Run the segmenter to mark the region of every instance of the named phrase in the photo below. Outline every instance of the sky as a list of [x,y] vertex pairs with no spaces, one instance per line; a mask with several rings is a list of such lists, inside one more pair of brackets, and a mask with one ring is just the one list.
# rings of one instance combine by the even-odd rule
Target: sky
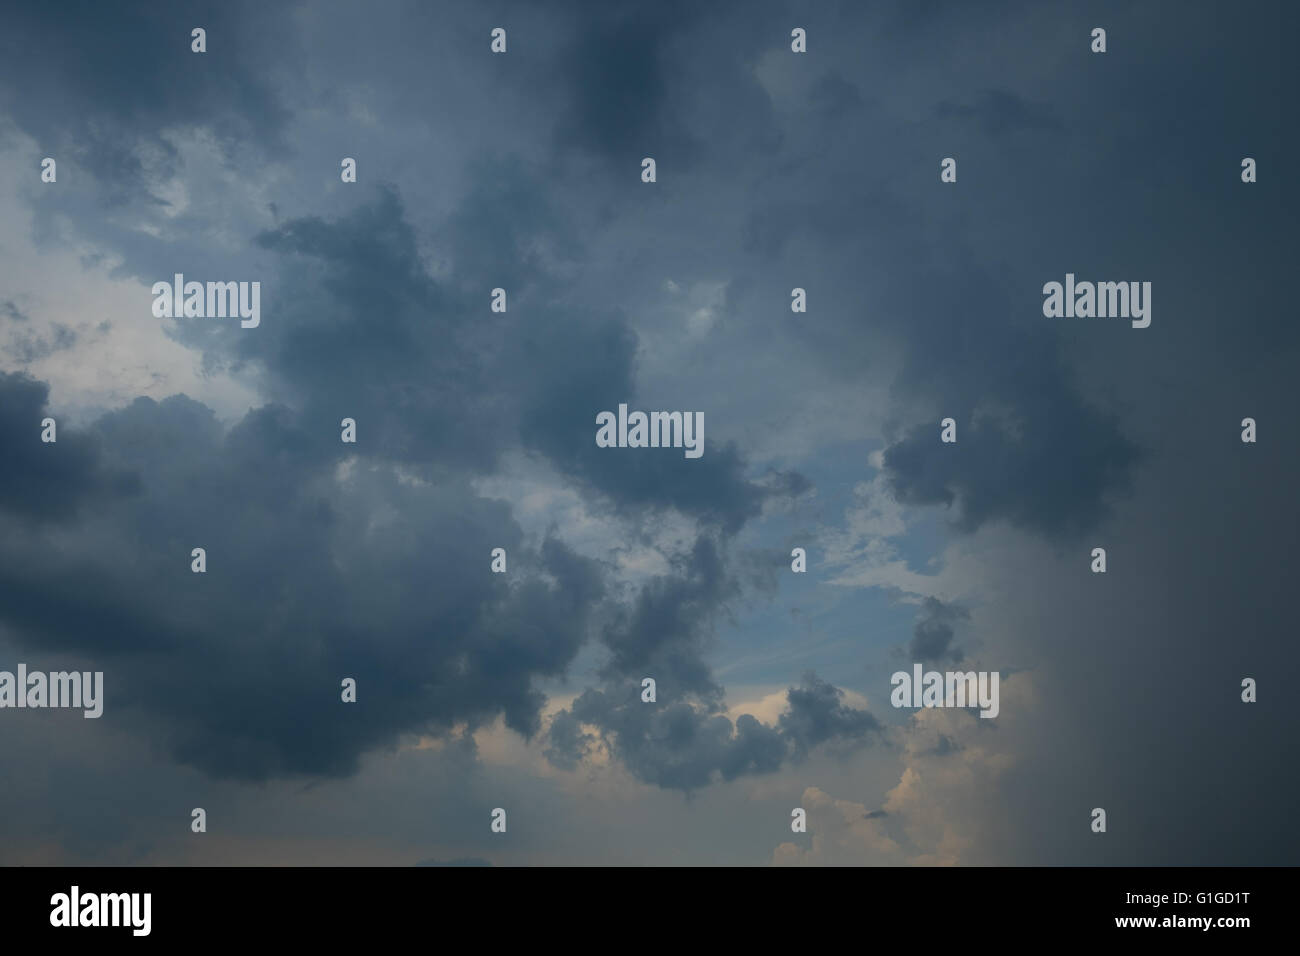
[[[1299,527],[1294,272],[1294,11],[1281,1],[1210,2],[423,3],[38,4],[7,12],[0,61],[0,670],[103,672],[103,717],[56,709],[0,709],[0,863],[240,865],[1279,865],[1297,860],[1293,595]],[[893,706],[891,675],[914,666],[1000,675],[997,716],[962,708]],[[702,413],[705,451],[599,447],[596,415],[619,408]],[[186,280],[260,282],[260,322],[154,315],[152,285]],[[1045,283],[1150,282],[1150,321],[1044,315]]]

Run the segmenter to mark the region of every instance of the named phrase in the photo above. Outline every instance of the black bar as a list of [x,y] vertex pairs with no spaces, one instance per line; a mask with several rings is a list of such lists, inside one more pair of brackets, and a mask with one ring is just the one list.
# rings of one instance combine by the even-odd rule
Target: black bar
[[[479,941],[519,939],[538,943],[557,935],[557,946],[582,944],[570,935],[607,927],[638,952],[655,939],[659,949],[706,921],[708,934],[739,941],[750,935],[760,942],[790,933],[820,938],[837,926],[856,940],[931,941],[943,949],[962,940],[977,943],[1106,937],[1145,946],[1205,939],[1226,947],[1257,933],[1284,934],[1289,920],[1282,914],[1296,877],[1292,868],[1064,868],[712,869],[559,868],[541,872],[520,868],[13,868],[0,870],[0,915],[7,943],[19,939],[184,943],[249,942],[336,943],[413,934],[435,946],[451,946],[466,931]],[[148,935],[136,936],[131,926],[51,926],[56,894],[69,895],[75,885],[84,908],[87,894],[150,894]],[[1179,922],[1209,918],[1209,928]],[[1117,925],[1135,918],[1155,924]],[[1248,925],[1219,925],[1228,919]]]

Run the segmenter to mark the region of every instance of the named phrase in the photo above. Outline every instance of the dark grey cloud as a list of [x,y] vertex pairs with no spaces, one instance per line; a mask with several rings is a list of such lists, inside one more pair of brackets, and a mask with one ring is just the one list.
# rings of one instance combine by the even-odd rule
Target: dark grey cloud
[[570,710],[563,710],[553,716],[547,730],[547,744],[543,754],[551,764],[563,770],[570,771],[576,769],[582,759],[596,742],[595,737],[582,731],[580,720]]
[[[4,448],[5,464],[0,470],[0,512],[43,521],[68,521],[83,513],[85,508],[139,492],[139,475],[128,469],[116,469],[106,462],[95,435],[60,422],[48,406],[49,386],[22,374],[0,372],[0,448]],[[55,418],[55,443],[42,442],[42,421],[48,417]]]
[[607,626],[604,642],[612,654],[604,675],[610,678],[636,678],[651,676],[676,692],[718,697],[722,693],[703,658],[704,644],[726,603],[740,596],[743,587],[728,571],[722,549],[715,539],[702,535],[697,539],[689,555],[679,559],[679,566],[671,575],[658,575],[642,586],[634,602]]
[[0,314],[13,321],[21,322],[25,322],[29,320],[29,316],[24,312],[11,300],[7,300],[0,304]]
[[[754,255],[771,260],[768,269],[819,275],[805,284],[834,293],[827,313],[801,325],[803,347],[815,350],[826,376],[851,380],[867,369],[892,376],[897,408],[888,414],[883,468],[899,500],[906,504],[953,506],[954,527],[969,532],[998,519],[1050,537],[1075,536],[1097,526],[1115,498],[1124,495],[1142,451],[1120,416],[1085,393],[1061,341],[1062,327],[1042,323],[1040,288],[1059,268],[1038,249],[1026,249],[1012,276],[992,275],[974,250],[959,243],[937,262],[923,255],[916,212],[905,209],[876,179],[834,168],[838,162],[820,159],[807,162],[813,179],[844,179],[844,195],[795,188],[776,201],[757,199],[748,220]],[[739,318],[789,293],[755,271],[731,284],[728,310]],[[835,238],[825,258],[813,263],[801,249],[814,235]],[[861,230],[857,210],[864,210],[898,238],[882,244],[875,230]],[[957,444],[940,443],[940,419],[954,417],[958,426]],[[894,262],[871,286],[864,281],[862,263]],[[1176,274],[1153,275],[1158,288],[1177,288]],[[879,353],[899,355],[899,362],[888,370],[879,367]],[[918,408],[933,416],[917,423]],[[858,302],[873,302],[869,315]],[[938,214],[940,224],[956,213]],[[932,176],[938,185],[938,159]]]
[[[802,761],[816,748],[829,742],[844,750],[862,745],[882,728],[872,713],[844,705],[843,691],[809,672],[800,685],[787,690],[787,709],[773,727],[746,713],[733,720],[723,714],[724,689],[714,678],[706,657],[717,626],[736,602],[761,600],[776,587],[775,569],[785,563],[782,551],[730,553],[726,538],[702,533],[688,552],[678,556],[671,574],[657,575],[641,586],[631,604],[615,606],[600,625],[601,640],[610,655],[601,672],[603,687],[589,689],[551,719],[545,755],[558,768],[575,770],[599,740],[639,779],[666,788],[692,791],[715,781],[777,771],[789,761]],[[641,700],[642,678],[655,679],[657,700],[651,704]]]
[[[726,716],[679,701],[657,705],[642,703],[636,688],[629,686],[625,695],[617,696],[610,691],[588,690],[575,700],[571,709],[574,719],[598,726],[614,754],[635,777],[657,786],[688,791],[703,787],[719,779],[730,780],[747,773],[773,772],[779,768],[786,755],[785,744],[778,731],[745,714],[734,723]],[[582,754],[568,754],[565,758],[571,760]]]
[[557,125],[555,138],[567,148],[579,146],[596,152],[612,162],[638,168],[643,155],[677,164],[690,163],[702,146],[683,124],[672,96],[677,75],[670,53],[674,40],[689,31],[706,11],[697,4],[673,1],[642,7],[607,7],[583,11],[566,58],[570,66],[564,70],[568,108]]
[[[250,148],[268,152],[285,148],[281,135],[289,114],[266,77],[268,65],[282,61],[293,42],[289,8],[246,3],[205,3],[161,8],[145,1],[111,5],[83,3],[53,7],[35,5],[12,10],[0,47],[4,65],[0,107],[52,157],[72,159],[99,183],[98,198],[112,205],[147,197],[149,184],[175,170],[176,151],[163,134],[171,126],[208,128],[229,153]],[[191,51],[191,29],[207,29],[207,53],[197,54]]]
[[788,689],[787,696],[789,709],[778,718],[778,728],[790,743],[797,758],[805,757],[812,749],[830,740],[856,741],[880,730],[880,724],[869,711],[848,707],[842,702],[843,691],[809,673],[804,676],[802,685]]
[[866,104],[865,98],[857,87],[837,71],[832,70],[823,74],[816,82],[812,89],[812,100],[818,109],[835,119],[845,121],[850,120],[855,112],[862,109]]
[[[181,327],[179,339],[203,352],[205,365],[249,376],[278,401],[251,411],[226,433],[208,408],[185,397],[141,399],[90,427],[118,471],[141,475],[139,499],[103,510],[82,536],[74,559],[25,562],[21,549],[41,549],[40,539],[15,540],[0,562],[0,587],[12,600],[5,615],[30,644],[116,658],[118,694],[143,719],[164,717],[175,758],[225,776],[350,773],[361,753],[414,731],[445,733],[457,722],[481,723],[501,714],[509,727],[527,736],[540,730],[538,679],[562,674],[588,636],[588,621],[599,607],[616,671],[648,664],[693,693],[720,695],[701,654],[722,605],[740,592],[724,567],[723,543],[773,495],[800,493],[808,483],[798,474],[769,473],[751,482],[735,446],[712,447],[702,460],[602,453],[594,444],[595,414],[635,395],[633,332],[621,318],[529,305],[554,293],[554,281],[529,262],[503,270],[512,310],[499,318],[487,309],[488,289],[458,274],[436,281],[428,275],[397,191],[380,187],[374,198],[338,220],[292,219],[257,238],[281,269],[264,282],[263,322],[254,334],[212,323]],[[628,608],[607,604],[602,570],[551,538],[535,554],[526,549],[506,505],[477,498],[468,485],[513,446],[539,451],[613,509],[636,517],[672,507],[711,527],[678,575],[657,580]],[[499,241],[501,258],[552,233],[546,214],[522,215],[498,241],[481,224],[502,217],[517,188],[473,190],[458,217],[469,245]],[[353,448],[338,441],[344,416],[359,423],[351,478],[336,480]],[[488,553],[506,546],[512,569],[508,584],[487,573]],[[347,675],[360,684],[355,708],[338,702],[338,682]],[[207,574],[189,572],[193,547],[207,549]],[[413,470],[427,485],[408,486],[393,473],[394,463]],[[390,536],[376,537],[372,521],[398,525]],[[240,697],[238,713],[229,714],[228,692]],[[15,491],[14,510],[30,504]]]
[[[1138,450],[1119,430],[1116,418],[1087,407],[1076,399],[1059,391],[1031,405],[1018,405],[1019,417],[1012,423],[1000,417],[957,418],[957,443],[941,443],[939,423],[916,426],[884,451],[885,472],[899,500],[906,504],[951,506],[954,526],[970,533],[990,521],[1004,520],[1022,528],[1054,536],[1076,536],[1095,527],[1108,512],[1107,498],[1126,488],[1129,469],[1138,457]],[[1020,476],[1009,482],[1008,475]]]
[[596,726],[601,741],[636,778],[660,787],[690,792],[720,780],[732,780],[745,775],[775,773],[790,761],[803,761],[815,747],[831,742],[846,747],[860,745],[881,729],[871,713],[842,704],[843,691],[809,673],[801,685],[787,689],[788,708],[773,727],[746,713],[734,721],[720,712],[720,702],[678,695],[672,684],[660,685],[656,703],[642,702],[639,682],[628,681],[586,691],[553,718],[546,757],[560,768],[573,769],[588,755],[596,741],[592,735],[578,732],[580,724]]
[[[532,681],[562,672],[586,637],[586,618],[603,593],[599,570],[552,539],[530,552],[504,505],[476,497],[462,479],[413,486],[359,461],[351,482],[334,481],[339,448],[283,406],[257,408],[226,434],[205,406],[178,396],[158,404],[145,398],[100,420],[93,429],[108,465],[140,475],[141,493],[102,504],[71,546],[52,552],[36,532],[6,534],[0,557],[4,618],[31,647],[79,651],[104,666],[111,708],[132,712],[155,727],[161,718],[174,756],[219,774],[253,778],[290,773],[342,774],[352,771],[360,753],[412,731],[444,732],[460,721],[475,724],[502,714],[510,727],[525,735],[537,732],[542,698]],[[508,548],[514,571],[508,583],[488,573],[489,553],[496,546]],[[358,680],[358,704],[344,706],[339,698],[342,677]],[[206,548],[207,573],[190,572],[190,551]],[[41,501],[25,486],[9,495],[26,509]],[[6,479],[30,482],[41,474],[6,469]]]
[[946,660],[961,660],[962,651],[952,645],[956,623],[969,619],[969,611],[961,606],[945,603],[933,597],[926,597],[923,602],[921,611],[914,626],[913,634],[908,646],[908,654],[914,660],[920,662],[936,662]]
[[936,116],[943,120],[954,118],[974,122],[989,135],[995,137],[1017,132],[1051,131],[1063,129],[1064,124],[1047,104],[1031,102],[1013,91],[995,90],[984,90],[967,102],[945,100],[936,106]]
[[[259,244],[283,257],[285,272],[263,306],[269,317],[257,336],[231,338],[201,326],[185,333],[187,342],[203,336],[216,356],[229,347],[237,364],[252,363],[265,370],[269,385],[325,421],[354,416],[367,435],[366,445],[391,458],[491,469],[502,452],[518,444],[545,454],[557,468],[622,510],[675,508],[732,533],[760,511],[764,498],[800,492],[801,475],[758,483],[747,478],[745,462],[734,445],[711,443],[703,458],[692,460],[678,454],[612,454],[594,444],[596,414],[634,399],[636,336],[624,316],[541,304],[562,297],[562,289],[520,250],[550,243],[559,230],[556,212],[517,197],[544,195],[544,188],[516,165],[486,167],[487,181],[471,191],[451,222],[444,242],[465,270],[437,283],[428,276],[418,255],[416,237],[397,192],[381,187],[374,202],[333,223],[314,218],[291,221],[258,237]],[[509,312],[493,313],[487,308],[492,287],[506,288]]]

